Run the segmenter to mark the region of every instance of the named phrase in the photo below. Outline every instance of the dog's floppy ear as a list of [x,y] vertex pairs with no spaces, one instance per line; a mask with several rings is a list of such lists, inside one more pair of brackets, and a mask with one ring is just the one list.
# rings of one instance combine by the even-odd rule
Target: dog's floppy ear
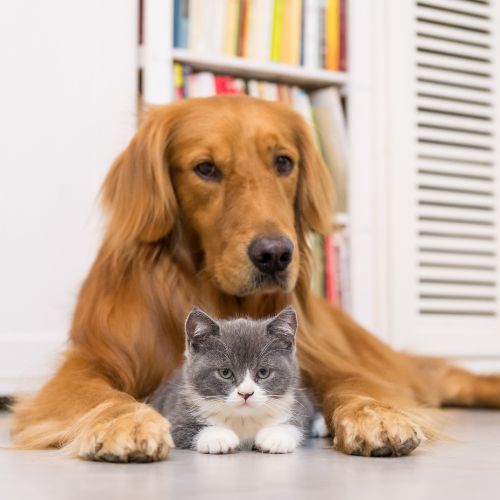
[[311,127],[301,118],[297,123],[297,140],[301,156],[300,173],[297,203],[300,217],[305,229],[314,231],[321,234],[326,234],[332,231],[332,224],[335,201],[335,195],[331,175],[320,154],[314,140]]
[[102,200],[109,213],[108,235],[121,245],[137,241],[148,242],[156,241],[168,234],[172,227],[177,213],[177,205],[165,156],[167,144],[175,118],[175,109],[169,110],[164,108],[151,113],[128,146],[115,161],[105,180],[102,190]]

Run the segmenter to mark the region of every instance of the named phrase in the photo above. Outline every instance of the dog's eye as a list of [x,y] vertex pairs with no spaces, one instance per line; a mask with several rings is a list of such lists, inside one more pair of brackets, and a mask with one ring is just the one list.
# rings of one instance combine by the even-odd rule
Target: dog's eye
[[280,155],[275,158],[274,162],[276,170],[279,176],[280,175],[287,175],[292,171],[293,167],[293,162],[291,158],[285,155]]
[[232,377],[233,375],[231,370],[227,368],[223,368],[218,371],[219,375],[224,379],[228,379]]
[[204,162],[199,164],[194,168],[194,172],[200,177],[205,180],[218,181],[221,177],[221,173],[217,167],[213,163],[209,162]]
[[271,372],[270,369],[266,368],[260,368],[257,373],[257,374],[260,379],[264,379],[268,378]]

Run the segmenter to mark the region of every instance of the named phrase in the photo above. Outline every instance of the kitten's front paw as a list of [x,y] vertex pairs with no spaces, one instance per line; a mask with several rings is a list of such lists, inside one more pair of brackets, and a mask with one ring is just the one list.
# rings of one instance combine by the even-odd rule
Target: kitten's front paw
[[318,438],[323,438],[331,435],[330,431],[327,426],[324,417],[320,412],[314,418],[311,428],[311,437]]
[[270,453],[290,453],[299,445],[302,437],[300,430],[295,426],[287,424],[264,427],[257,434],[255,440],[255,448],[261,452]]
[[226,454],[235,451],[239,445],[239,438],[232,430],[222,427],[210,426],[212,427],[207,427],[200,431],[195,442],[195,449],[199,452],[213,454]]

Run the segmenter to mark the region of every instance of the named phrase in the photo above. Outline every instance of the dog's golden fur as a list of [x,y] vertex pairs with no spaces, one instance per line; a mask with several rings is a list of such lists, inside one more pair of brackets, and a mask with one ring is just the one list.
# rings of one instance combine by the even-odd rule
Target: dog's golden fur
[[[103,200],[110,218],[102,246],[81,291],[72,324],[70,346],[56,375],[33,397],[20,401],[14,408],[13,438],[18,447],[64,447],[79,457],[114,461],[155,460],[165,458],[171,445],[168,421],[140,402],[183,361],[183,320],[194,303],[218,317],[246,314],[258,318],[272,314],[291,302],[299,314],[298,354],[304,376],[323,404],[325,416],[333,432],[335,448],[347,453],[382,456],[407,454],[433,431],[425,410],[442,404],[500,406],[500,377],[478,377],[439,360],[419,358],[395,352],[355,323],[348,315],[309,293],[311,259],[305,237],[309,231],[330,232],[333,195],[329,175],[317,153],[309,128],[295,112],[285,106],[243,97],[220,97],[179,102],[153,111],[111,169],[103,187]],[[284,282],[258,281],[246,250],[254,237],[268,233],[285,235],[294,242],[295,251]],[[220,170],[221,180],[203,180],[192,169],[203,161],[212,161]],[[289,175],[277,175],[273,163],[277,155],[287,155],[295,167]]]

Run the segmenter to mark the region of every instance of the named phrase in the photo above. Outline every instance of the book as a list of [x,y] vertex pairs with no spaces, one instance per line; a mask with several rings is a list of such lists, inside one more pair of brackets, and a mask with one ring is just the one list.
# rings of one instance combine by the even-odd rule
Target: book
[[339,60],[340,54],[339,50],[340,46],[340,0],[327,0],[325,14],[325,53],[324,68],[335,71],[339,70]]
[[245,57],[261,61],[271,61],[294,65],[302,65],[308,68],[324,68],[335,71],[345,69],[347,52],[346,42],[347,0],[174,0],[174,24],[173,29],[174,47],[187,48],[196,52],[218,55]]
[[174,26],[173,33],[174,41],[173,45],[177,48],[188,48],[189,13],[189,0],[174,0]]
[[340,29],[339,52],[339,71],[347,71],[347,14],[347,0],[340,0],[340,10],[339,17]]
[[312,258],[311,290],[317,295],[324,297],[325,295],[325,248],[323,238],[322,236],[315,233],[310,233],[308,236],[308,242],[310,247]]
[[346,211],[347,201],[346,197],[347,181],[347,152],[348,148],[347,139],[345,118],[339,91],[336,87],[328,87],[320,90],[313,93],[311,99],[313,108],[322,151],[324,159],[332,174],[337,197],[337,211]]
[[207,52],[207,44],[206,42],[208,33],[206,33],[207,25],[207,21],[205,18],[204,0],[189,0],[189,24],[187,40],[189,49],[198,52]]
[[210,2],[204,2],[205,18],[206,29],[205,30],[206,36],[207,52],[216,55],[224,55],[225,34],[224,31],[225,27],[226,11],[228,4],[227,0],[210,0]]
[[338,305],[340,301],[338,286],[339,281],[338,264],[338,254],[333,233],[324,237],[324,265],[325,269],[324,273],[325,277],[325,296],[328,301],[333,304]]
[[233,56],[237,55],[239,35],[240,9],[240,0],[227,0],[227,5],[225,10],[224,27],[224,55],[229,56]]
[[339,230],[324,238],[324,268],[325,290],[325,297],[329,302],[346,310],[350,310],[350,299],[351,301],[350,285],[349,255],[347,241],[346,230]]
[[225,76],[217,75],[215,78],[215,94],[219,95],[222,94],[245,94],[245,84],[244,80],[238,78],[234,78],[229,76]]
[[275,0],[274,4],[273,17],[272,41],[271,50],[271,60],[273,61],[280,62],[281,58],[282,47],[283,26],[284,4],[284,0]]
[[296,65],[300,64],[300,54],[301,50],[300,46],[301,40],[301,27],[302,5],[302,0],[283,0],[283,11],[281,40],[279,60],[280,62],[288,64]]
[[238,29],[237,44],[237,49],[236,54],[239,56],[246,56],[248,37],[249,12],[250,4],[251,0],[240,0],[239,9]]
[[191,98],[200,97],[210,97],[216,95],[215,78],[215,74],[208,72],[199,72],[197,73],[191,73],[188,77],[188,84],[187,89],[186,96]]
[[181,99],[185,97],[184,90],[184,76],[183,69],[182,65],[178,63],[174,63],[174,91],[175,99],[177,100]]
[[304,22],[302,42],[303,48],[303,57],[302,64],[308,68],[317,68],[322,66],[320,59],[320,0],[304,0]]
[[273,26],[274,0],[252,0],[252,5],[255,5],[255,22],[251,19],[249,28],[252,39],[250,50],[251,50],[251,55],[249,56],[261,61],[271,61],[271,54]]

